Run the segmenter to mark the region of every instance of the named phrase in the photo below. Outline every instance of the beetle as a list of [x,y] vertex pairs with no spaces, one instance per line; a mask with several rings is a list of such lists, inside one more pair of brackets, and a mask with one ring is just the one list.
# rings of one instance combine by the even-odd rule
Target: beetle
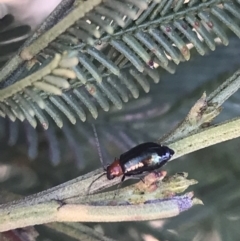
[[[122,176],[121,183],[125,180],[126,176],[139,177],[144,174],[155,170],[161,167],[169,161],[174,154],[174,151],[168,147],[152,142],[147,142],[138,145],[132,148],[128,151],[120,155],[120,157],[115,159],[111,164],[104,168],[105,173],[101,175],[91,183],[88,189],[88,193],[93,183],[106,174],[107,179],[110,180],[114,179],[116,177]],[[94,124],[92,124],[92,129],[93,127],[94,134],[96,141],[98,152],[102,164],[104,167],[100,146],[96,129]]]
[[137,176],[142,174],[146,172],[150,172],[155,170],[161,167],[169,161],[174,154],[174,151],[168,147],[152,142],[147,142],[138,145],[126,152],[120,155],[119,159],[115,158],[114,162],[107,166],[106,171],[107,176],[108,180],[112,180],[116,177],[123,176],[121,181],[123,182],[126,176]]

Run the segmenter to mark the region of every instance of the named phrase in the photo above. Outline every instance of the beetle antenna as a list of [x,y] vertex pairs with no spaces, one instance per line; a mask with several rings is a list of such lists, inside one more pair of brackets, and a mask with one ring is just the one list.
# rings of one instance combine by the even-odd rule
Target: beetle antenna
[[93,184],[94,183],[98,180],[105,175],[107,174],[105,172],[103,173],[94,180],[92,182],[89,186],[87,191],[87,195],[89,195],[91,187]]
[[102,166],[104,170],[106,169],[103,162],[102,152],[101,149],[98,136],[95,125],[93,123],[92,126],[94,134],[96,145],[98,153]]

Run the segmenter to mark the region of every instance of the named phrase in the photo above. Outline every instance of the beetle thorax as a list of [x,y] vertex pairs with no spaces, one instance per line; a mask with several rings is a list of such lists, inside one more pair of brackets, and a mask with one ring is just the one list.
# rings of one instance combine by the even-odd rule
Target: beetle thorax
[[110,180],[114,178],[122,175],[123,173],[123,171],[119,161],[119,159],[115,159],[115,160],[112,164],[107,167],[107,178]]

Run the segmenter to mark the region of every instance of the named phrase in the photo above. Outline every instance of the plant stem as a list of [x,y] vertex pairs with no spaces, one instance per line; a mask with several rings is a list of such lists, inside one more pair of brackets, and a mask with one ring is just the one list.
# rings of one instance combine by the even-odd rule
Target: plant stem
[[236,119],[231,120],[221,124],[213,126],[197,133],[182,139],[169,145],[170,148],[174,149],[175,153],[175,154],[172,159],[173,160],[187,154],[204,148],[210,146],[239,137],[240,135],[240,118],[236,118]]

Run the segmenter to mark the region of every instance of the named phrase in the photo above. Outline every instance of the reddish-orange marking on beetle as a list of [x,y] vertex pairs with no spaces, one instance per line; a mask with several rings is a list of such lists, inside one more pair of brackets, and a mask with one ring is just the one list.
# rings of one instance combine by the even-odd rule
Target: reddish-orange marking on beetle
[[107,167],[107,177],[108,179],[112,179],[117,176],[117,177],[123,175],[123,171],[121,165],[120,166],[120,161],[119,159],[115,159],[113,163]]

